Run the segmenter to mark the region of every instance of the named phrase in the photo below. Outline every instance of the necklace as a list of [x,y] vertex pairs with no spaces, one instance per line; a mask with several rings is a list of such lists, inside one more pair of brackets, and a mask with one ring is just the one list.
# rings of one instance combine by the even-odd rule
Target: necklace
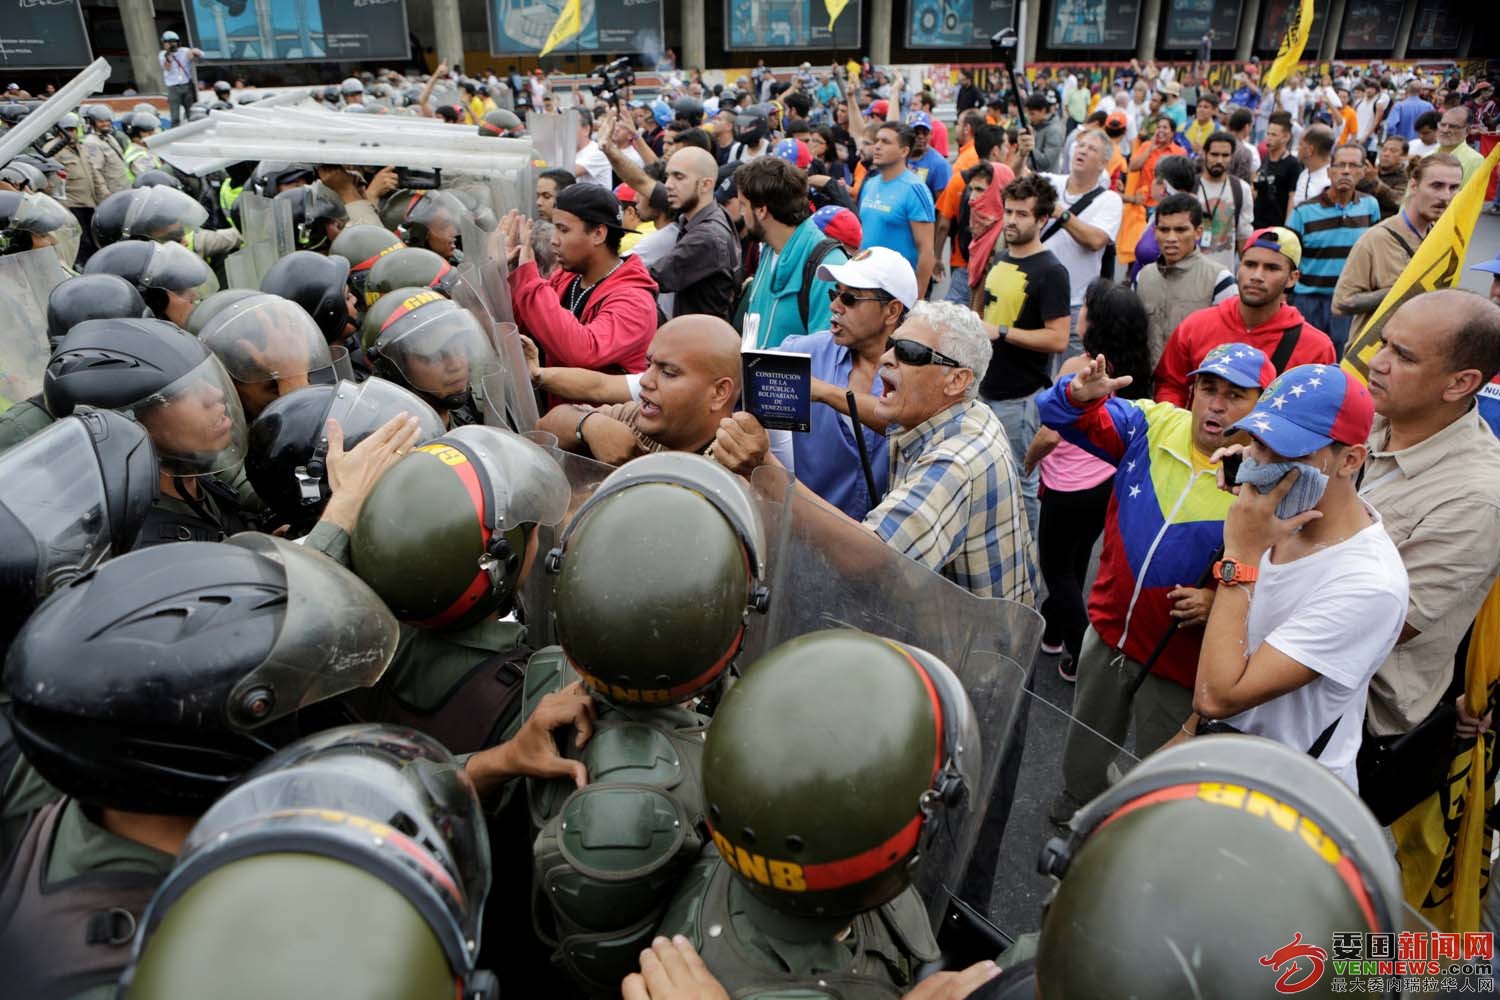
[[583,285],[583,275],[578,275],[569,294],[569,310],[576,314],[578,306],[586,294],[613,274],[623,263],[624,258],[620,258],[608,272],[595,283],[588,285]]

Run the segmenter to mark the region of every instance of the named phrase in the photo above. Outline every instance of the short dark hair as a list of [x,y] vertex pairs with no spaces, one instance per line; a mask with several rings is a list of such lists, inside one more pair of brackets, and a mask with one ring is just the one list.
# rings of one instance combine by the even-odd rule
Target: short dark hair
[[1217,105],[1217,100],[1212,94],[1206,93],[1200,95],[1196,103],[1200,105],[1207,103],[1211,106],[1216,107]]
[[1242,108],[1237,108],[1231,114],[1228,121],[1228,130],[1231,132],[1238,132],[1249,126],[1253,123],[1253,115],[1249,110]]
[[1102,125],[1108,120],[1108,113],[1104,111],[1094,111],[1085,119],[1086,123],[1089,123]]
[[782,99],[784,105],[798,116],[805,119],[810,115],[812,104],[811,98],[805,93],[799,90],[786,94]]
[[809,217],[808,188],[804,172],[777,156],[762,156],[744,163],[734,171],[734,183],[739,195],[755,208],[765,207],[773,218],[784,225],[795,226]]
[[1043,110],[1050,110],[1051,106],[1046,97],[1041,91],[1034,91],[1026,98],[1025,105],[1026,111]]
[[1003,193],[1006,201],[1035,199],[1034,214],[1039,218],[1050,216],[1056,202],[1056,191],[1051,182],[1033,175],[1026,175],[1014,180],[1006,186]]
[[1185,192],[1193,188],[1198,179],[1198,164],[1187,156],[1174,155],[1161,158],[1156,164],[1155,177],[1170,185],[1176,192]]
[[539,173],[539,179],[549,179],[553,181],[558,192],[572,185],[577,182],[577,177],[569,171],[561,168],[552,168]]
[[1289,133],[1293,132],[1293,122],[1290,113],[1285,111],[1274,111],[1268,118],[1268,125],[1278,125]]
[[664,127],[664,131],[679,133],[686,132],[694,127],[692,123],[686,119],[682,118],[674,118]]
[[1356,152],[1363,163],[1365,156],[1365,150],[1358,142],[1346,142],[1337,146],[1332,154],[1335,158],[1339,151],[1348,150],[1352,150]]
[[974,147],[975,153],[982,159],[987,159],[990,152],[999,147],[1004,147],[1006,140],[1006,132],[1001,126],[985,124],[975,129]]
[[1467,311],[1461,323],[1451,334],[1448,351],[1450,363],[1454,371],[1476,369],[1482,374],[1481,386],[1486,385],[1500,372],[1500,309],[1476,294],[1477,307]]
[[1160,220],[1163,216],[1187,213],[1189,215],[1191,224],[1195,227],[1202,225],[1203,217],[1202,207],[1196,196],[1191,194],[1180,193],[1171,195],[1158,203],[1156,210],[1156,219]]
[[1394,141],[1399,143],[1403,156],[1409,152],[1409,143],[1406,138],[1396,134],[1392,134],[1386,136],[1381,144]]
[[785,135],[789,137],[799,133],[810,132],[811,128],[807,120],[800,118],[793,118],[786,121],[783,128]]
[[581,126],[591,127],[593,123],[593,114],[587,108],[577,107],[578,123]]
[[1231,156],[1237,147],[1237,141],[1233,135],[1226,131],[1215,131],[1204,140],[1202,149],[1206,154],[1212,144],[1223,142],[1229,144]]
[[1334,143],[1334,135],[1328,127],[1320,125],[1315,125],[1307,128],[1303,133],[1300,143],[1308,147],[1319,156],[1331,156]]
[[911,128],[897,121],[885,121],[878,124],[877,131],[893,131],[896,135],[898,146],[904,147],[909,151],[914,145],[914,133]]
[[643,169],[644,173],[653,180],[659,183],[664,183],[666,179],[666,160],[658,158],[650,163],[645,165]]
[[982,176],[993,182],[994,170],[989,162],[982,160],[961,172],[961,177],[966,185],[978,176]]
[[1436,129],[1441,121],[1441,113],[1436,111],[1430,111],[1422,114],[1417,117],[1414,123],[1414,128],[1419,130],[1423,128],[1429,128]]
[[688,147],[697,147],[709,152],[713,152],[713,141],[704,129],[697,127],[690,127],[678,134],[675,140],[679,148]]
[[977,133],[979,129],[986,125],[986,118],[983,112],[975,108],[970,108],[965,111],[959,117],[959,125],[967,124],[971,131]]
[[618,256],[625,232],[622,230],[611,227],[604,227],[606,235],[605,244],[611,254]]

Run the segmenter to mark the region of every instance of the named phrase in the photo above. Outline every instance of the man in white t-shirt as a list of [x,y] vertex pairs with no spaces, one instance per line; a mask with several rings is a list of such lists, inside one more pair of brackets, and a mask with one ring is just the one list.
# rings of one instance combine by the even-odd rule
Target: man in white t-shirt
[[1292,367],[1268,387],[1251,415],[1231,426],[1253,438],[1238,473],[1239,493],[1224,522],[1224,558],[1213,567],[1219,586],[1204,633],[1189,731],[1202,719],[1218,720],[1237,731],[1270,738],[1315,757],[1357,791],[1356,757],[1362,740],[1369,680],[1394,647],[1407,612],[1408,582],[1401,558],[1376,512],[1355,490],[1374,416],[1372,397],[1362,383],[1331,364]]
[[1106,168],[1111,147],[1108,136],[1100,129],[1075,130],[1076,139],[1067,174],[1043,174],[1058,193],[1052,219],[1045,224],[1041,234],[1044,248],[1051,251],[1068,271],[1070,283],[1071,332],[1067,349],[1061,355],[1054,355],[1054,366],[1083,351],[1077,328],[1077,320],[1088,284],[1100,275],[1104,251],[1117,237],[1122,218],[1123,204],[1119,195],[1109,189]]
[[579,178],[579,183],[593,183],[613,191],[611,166],[605,154],[592,136],[593,116],[587,109],[578,108],[578,143],[573,173]]
[[1307,128],[1297,148],[1297,155],[1304,168],[1298,177],[1288,207],[1288,220],[1298,204],[1318,198],[1330,185],[1329,169],[1334,144],[1331,130],[1325,126],[1318,125]]

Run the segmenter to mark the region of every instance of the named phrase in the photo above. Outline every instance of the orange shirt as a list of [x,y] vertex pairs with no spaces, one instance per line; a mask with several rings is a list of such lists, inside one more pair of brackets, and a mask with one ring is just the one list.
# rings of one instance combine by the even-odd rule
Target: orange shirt
[[[966,184],[962,176],[963,172],[979,162],[979,158],[972,141],[961,147],[960,152],[954,163],[950,180],[936,201],[936,210],[938,214],[949,219],[951,224],[956,222]],[[967,259],[960,251],[956,239],[952,241],[950,263],[954,266],[965,266]]]
[[853,184],[851,189],[851,193],[857,204],[860,190],[867,171],[863,161],[857,161],[853,173]]
[[1346,103],[1339,109],[1342,116],[1343,130],[1338,140],[1339,144],[1356,141],[1359,133],[1357,115],[1354,109]]

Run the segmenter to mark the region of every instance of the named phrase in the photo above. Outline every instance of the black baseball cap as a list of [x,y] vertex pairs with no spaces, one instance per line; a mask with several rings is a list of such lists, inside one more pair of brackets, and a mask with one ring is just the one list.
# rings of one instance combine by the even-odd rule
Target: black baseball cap
[[717,204],[724,205],[737,197],[737,187],[733,177],[740,163],[731,163],[720,166],[718,170],[714,196]]
[[622,232],[636,232],[636,230],[624,226],[622,208],[613,193],[596,184],[583,182],[568,186],[556,194],[555,209],[570,213],[588,225],[603,225]]

